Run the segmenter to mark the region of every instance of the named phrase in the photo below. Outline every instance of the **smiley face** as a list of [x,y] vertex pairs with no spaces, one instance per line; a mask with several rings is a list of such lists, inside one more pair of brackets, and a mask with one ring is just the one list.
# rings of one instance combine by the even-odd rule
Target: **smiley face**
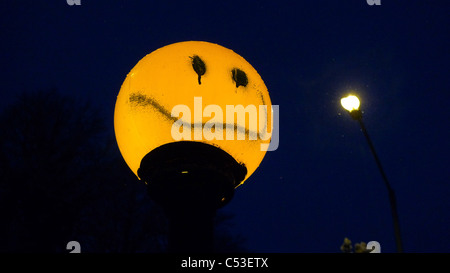
[[[236,137],[232,139],[227,138],[207,140],[203,138],[199,140],[196,130],[191,130],[191,139],[217,146],[231,155],[240,163],[247,167],[247,175],[243,182],[257,169],[266,152],[261,150],[261,143],[270,143],[268,137],[251,139],[250,135],[266,135],[271,127],[271,101],[265,84],[255,69],[243,58],[231,50],[216,44],[197,41],[190,41],[172,44],[156,50],[146,56],[130,71],[122,85],[116,102],[114,122],[116,137],[120,151],[131,170],[136,174],[143,157],[152,150],[164,144],[176,141],[171,132],[175,122],[182,121],[183,129],[193,129],[197,126],[205,126],[218,112],[205,114],[208,105],[213,105],[223,109],[223,120],[220,126],[215,126],[212,130],[222,130],[225,136],[230,127],[235,130]],[[259,106],[265,106],[265,112],[258,111],[258,125],[256,130],[248,117],[243,121],[235,117],[230,121],[225,118],[227,106],[239,106],[245,107],[254,105],[259,111]],[[181,114],[175,117],[171,111],[178,105],[184,105],[191,111],[191,115]],[[237,139],[239,134],[245,135],[245,140]],[[201,105],[198,104],[200,97]]]

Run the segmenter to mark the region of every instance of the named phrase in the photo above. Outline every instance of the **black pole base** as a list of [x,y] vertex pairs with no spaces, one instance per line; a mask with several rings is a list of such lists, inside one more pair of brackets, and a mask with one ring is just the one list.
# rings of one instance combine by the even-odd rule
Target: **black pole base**
[[151,151],[142,160],[137,174],[147,185],[150,198],[163,207],[169,221],[169,252],[192,253],[202,253],[213,252],[213,220],[217,209],[227,204],[233,197],[235,187],[246,177],[247,169],[243,164],[239,164],[232,156],[219,148],[205,143],[190,141],[181,141],[163,145]]

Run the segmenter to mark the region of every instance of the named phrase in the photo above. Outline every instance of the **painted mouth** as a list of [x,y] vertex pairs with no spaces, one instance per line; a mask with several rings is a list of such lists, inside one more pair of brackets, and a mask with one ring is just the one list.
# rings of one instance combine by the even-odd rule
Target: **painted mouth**
[[[153,98],[147,95],[138,92],[130,94],[129,101],[133,107],[151,107],[157,110],[167,121],[172,122],[181,121],[183,127],[185,126],[193,129],[200,126],[204,127],[206,123],[193,123],[184,121],[181,117],[181,119],[172,116],[170,111],[160,104]],[[259,133],[248,129],[247,128],[237,124],[222,123],[222,128],[218,128],[226,131],[227,128],[233,127],[235,131],[241,134],[245,134],[247,140],[258,140],[257,135]],[[260,138],[265,138],[267,131],[266,133],[267,122],[265,122],[264,127],[261,131]],[[260,96],[264,106],[266,104],[261,93]],[[265,115],[267,118],[267,111]],[[213,129],[218,129],[217,127]]]

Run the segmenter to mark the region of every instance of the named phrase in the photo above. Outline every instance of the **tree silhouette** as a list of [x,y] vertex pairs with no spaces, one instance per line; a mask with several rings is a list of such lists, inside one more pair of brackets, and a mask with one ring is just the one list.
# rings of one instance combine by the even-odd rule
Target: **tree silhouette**
[[[149,199],[145,187],[127,167],[119,152],[114,138],[97,108],[85,101],[79,101],[59,93],[55,90],[46,90],[37,92],[21,94],[16,102],[5,109],[0,115],[0,211],[1,218],[0,233],[0,252],[68,252],[65,245],[70,241],[78,241],[81,245],[81,252],[165,252],[167,247],[167,224],[162,210]],[[217,233],[217,252],[244,252],[242,237],[232,235],[222,228]],[[232,216],[219,213],[216,220],[219,227],[230,220]]]
[[109,146],[114,143],[106,138],[104,122],[96,110],[88,102],[80,102],[62,95],[53,90],[22,94],[16,103],[7,108],[0,117],[0,124],[3,129],[0,134],[1,145],[0,154],[0,171],[2,178],[1,184],[2,194],[1,199],[2,215],[6,223],[2,227],[2,247],[12,251],[38,252],[37,251],[51,252],[61,249],[61,242],[68,240],[71,230],[87,200],[96,198],[104,174],[102,169],[109,166],[113,157],[109,156]]

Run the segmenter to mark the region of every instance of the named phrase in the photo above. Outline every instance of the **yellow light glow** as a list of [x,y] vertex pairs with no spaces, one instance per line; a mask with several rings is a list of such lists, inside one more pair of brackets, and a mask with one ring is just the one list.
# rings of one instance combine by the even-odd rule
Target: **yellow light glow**
[[[216,146],[230,154],[240,163],[244,163],[247,168],[247,174],[243,182],[257,169],[266,152],[261,150],[261,143],[270,143],[270,138],[250,140],[249,136],[252,128],[249,123],[248,113],[244,124],[235,114],[233,128],[244,128],[246,139],[241,141],[236,137],[232,140],[207,137],[198,140],[198,131],[194,130],[197,125],[208,125],[212,136],[219,134],[227,135],[225,116],[227,105],[255,105],[257,110],[259,105],[267,105],[267,110],[264,117],[266,126],[262,129],[258,122],[258,132],[267,129],[267,135],[271,136],[272,120],[271,102],[267,88],[257,71],[242,57],[231,50],[213,43],[197,41],[188,41],[168,45],[154,51],[141,59],[128,74],[122,85],[116,101],[114,120],[116,139],[121,153],[129,167],[136,175],[142,159],[147,153],[164,144],[175,142],[172,132],[174,123],[183,121],[183,130],[193,128],[187,135],[193,141],[199,141]],[[218,112],[210,113],[216,105],[223,110],[223,122],[218,119]],[[173,117],[173,109],[186,109],[190,109],[190,115],[183,113]],[[210,126],[219,122],[223,126]]]
[[343,107],[344,108],[349,111],[358,110],[360,105],[360,101],[359,101],[358,97],[357,97],[353,95],[350,95],[346,97],[341,99],[341,104]]

